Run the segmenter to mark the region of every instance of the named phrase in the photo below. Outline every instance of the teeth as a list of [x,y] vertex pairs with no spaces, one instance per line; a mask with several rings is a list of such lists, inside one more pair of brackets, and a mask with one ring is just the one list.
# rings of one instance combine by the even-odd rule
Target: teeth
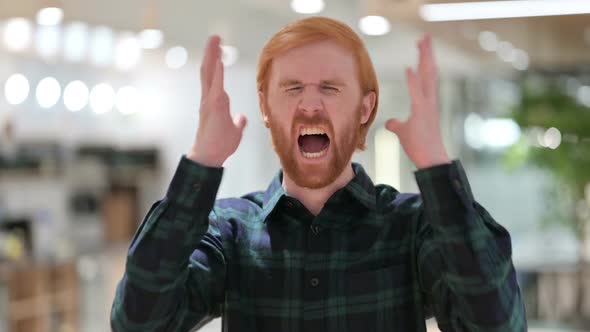
[[303,156],[306,158],[318,158],[323,156],[327,153],[328,149],[327,148],[319,152],[313,153],[306,152],[302,151]]
[[325,132],[322,128],[318,127],[303,127],[301,130],[301,135],[312,135],[321,134],[325,134]]

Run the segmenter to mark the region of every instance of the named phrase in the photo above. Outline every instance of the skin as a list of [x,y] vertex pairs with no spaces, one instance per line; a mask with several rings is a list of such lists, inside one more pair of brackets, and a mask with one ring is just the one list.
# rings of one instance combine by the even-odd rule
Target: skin
[[[270,73],[267,98],[261,91],[258,96],[265,123],[270,127],[274,145],[283,166],[283,186],[288,193],[303,203],[313,215],[317,215],[327,200],[334,192],[348,183],[354,176],[351,164],[351,158],[357,144],[358,136],[350,133],[357,133],[360,126],[368,121],[375,104],[375,93],[371,92],[363,96],[357,77],[357,68],[353,54],[332,41],[320,41],[293,49],[275,58]],[[314,159],[305,158],[300,152],[297,142],[301,121],[306,125],[318,124],[323,126],[331,140],[325,157]],[[313,121],[318,118],[322,121]]]
[[[356,72],[356,65],[352,53],[329,40],[304,45],[281,54],[273,60],[267,94],[259,92],[259,101],[264,121],[270,129],[274,147],[283,165],[283,186],[288,194],[296,198],[313,214],[317,216],[328,199],[335,191],[345,186],[354,176],[351,164],[352,151],[356,145],[356,137],[350,134],[369,119],[375,104],[375,96],[373,92],[362,94]],[[425,168],[450,162],[441,137],[437,95],[437,76],[430,35],[426,34],[418,43],[419,61],[417,70],[406,68],[406,74],[411,102],[411,116],[405,121],[393,118],[386,121],[386,128],[397,135],[404,150],[418,169]],[[186,157],[207,166],[221,167],[223,163],[238,148],[247,119],[239,114],[232,117],[229,108],[229,98],[223,87],[223,70],[219,36],[212,36],[207,43],[201,69],[202,92],[199,127],[192,147]],[[304,124],[321,124],[330,138],[330,146],[327,155],[317,160],[304,158],[298,150],[297,141],[299,125]]]
[[430,34],[425,34],[417,43],[419,51],[419,61],[417,71],[406,67],[406,76],[411,103],[411,114],[405,122],[391,117],[386,123],[386,128],[398,136],[405,152],[418,169],[427,168],[437,165],[451,163],[442,139],[438,105],[438,87],[437,68],[434,57],[431,38]]

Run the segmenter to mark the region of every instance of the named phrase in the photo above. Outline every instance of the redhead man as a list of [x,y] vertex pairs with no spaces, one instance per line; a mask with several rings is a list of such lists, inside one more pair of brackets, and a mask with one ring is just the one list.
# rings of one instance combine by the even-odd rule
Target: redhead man
[[525,310],[512,262],[510,235],[474,199],[460,161],[449,159],[439,129],[436,68],[429,35],[418,42],[420,58],[417,70],[406,70],[411,102],[411,116],[405,121],[391,118],[385,126],[397,135],[406,153],[417,167],[415,175],[421,194],[403,194],[388,185],[374,185],[360,164],[350,162],[355,149],[364,149],[367,132],[376,115],[379,90],[376,75],[368,54],[358,35],[345,24],[328,18],[314,17],[293,22],[275,34],[261,51],[257,79],[260,109],[282,167],[265,191],[254,192],[241,197],[216,200],[225,160],[238,148],[247,119],[241,115],[231,116],[228,96],[224,90],[219,36],[208,39],[201,70],[202,94],[199,125],[193,147],[181,159],[165,197],[152,206],[129,247],[125,274],[118,286],[110,318],[113,331],[190,331],[221,315],[223,332],[311,332],[426,331],[425,320],[434,315],[441,331],[526,331]]

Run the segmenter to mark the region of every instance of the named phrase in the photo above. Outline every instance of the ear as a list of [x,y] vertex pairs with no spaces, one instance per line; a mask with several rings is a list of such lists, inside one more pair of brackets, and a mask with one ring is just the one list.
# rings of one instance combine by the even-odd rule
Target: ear
[[263,92],[261,91],[258,92],[259,104],[260,109],[263,119],[263,121],[266,127],[269,128],[268,115],[268,111],[266,107],[265,97]]
[[375,106],[376,102],[376,93],[373,91],[371,91],[364,96],[363,97],[361,111],[361,124],[363,124],[367,123],[370,118]]

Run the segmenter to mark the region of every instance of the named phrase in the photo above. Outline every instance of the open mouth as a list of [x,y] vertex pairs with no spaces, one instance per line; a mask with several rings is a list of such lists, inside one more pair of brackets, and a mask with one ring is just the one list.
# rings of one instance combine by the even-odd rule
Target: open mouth
[[310,159],[322,157],[327,154],[330,143],[329,137],[322,128],[318,127],[302,127],[298,139],[298,144],[303,156]]

